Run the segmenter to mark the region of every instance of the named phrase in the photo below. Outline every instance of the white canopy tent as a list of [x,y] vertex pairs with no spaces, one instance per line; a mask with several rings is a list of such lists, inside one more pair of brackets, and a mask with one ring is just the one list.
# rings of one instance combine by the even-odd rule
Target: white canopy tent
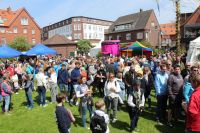
[[187,62],[195,63],[200,61],[200,37],[199,37],[194,40],[190,42],[189,49],[187,55],[187,59],[186,57]]
[[90,50],[90,55],[91,57],[95,57],[101,50],[101,43],[99,44]]

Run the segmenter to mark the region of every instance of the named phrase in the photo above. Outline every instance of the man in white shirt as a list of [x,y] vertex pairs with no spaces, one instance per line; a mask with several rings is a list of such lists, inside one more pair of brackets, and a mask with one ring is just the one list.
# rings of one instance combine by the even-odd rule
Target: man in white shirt
[[110,118],[111,113],[111,109],[113,110],[112,119],[113,117],[112,122],[115,123],[117,119],[116,118],[117,109],[119,96],[120,88],[119,84],[118,83],[115,78],[114,73],[109,73],[109,79],[110,80],[106,81],[104,89],[105,100],[106,102],[107,112]]

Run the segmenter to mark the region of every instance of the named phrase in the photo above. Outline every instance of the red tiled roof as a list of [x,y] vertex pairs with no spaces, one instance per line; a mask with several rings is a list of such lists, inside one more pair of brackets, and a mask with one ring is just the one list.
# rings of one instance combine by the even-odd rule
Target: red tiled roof
[[3,24],[0,25],[1,26],[9,27],[17,18],[21,13],[23,11],[24,11],[31,17],[33,21],[37,26],[39,28],[40,28],[39,26],[34,20],[25,8],[20,8],[15,11],[12,11],[10,7],[6,9],[0,9],[0,19],[3,20]]
[[164,34],[165,35],[175,35],[176,33],[176,27],[175,23],[169,23],[167,24],[160,24],[161,30]]
[[64,36],[62,35],[57,35],[59,34],[55,35],[52,37],[44,41],[43,40],[43,44],[48,45],[63,44],[77,44],[75,42],[68,39]]

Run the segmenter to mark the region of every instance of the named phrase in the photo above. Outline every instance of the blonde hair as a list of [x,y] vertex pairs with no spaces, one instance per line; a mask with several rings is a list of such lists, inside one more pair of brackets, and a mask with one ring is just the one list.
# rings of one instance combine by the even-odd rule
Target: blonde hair
[[105,104],[103,99],[99,99],[95,104],[95,108],[97,109],[101,109],[104,105],[105,107]]

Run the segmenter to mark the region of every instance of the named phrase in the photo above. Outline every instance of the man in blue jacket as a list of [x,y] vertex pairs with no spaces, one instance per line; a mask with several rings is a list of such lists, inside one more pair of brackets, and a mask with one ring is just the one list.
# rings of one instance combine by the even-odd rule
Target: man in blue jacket
[[68,72],[66,68],[66,65],[64,64],[62,64],[62,66],[60,70],[58,71],[58,75],[57,79],[58,85],[60,89],[61,92],[68,93],[68,86],[69,76]]
[[167,83],[169,75],[166,72],[167,69],[165,64],[160,65],[161,71],[156,74],[155,79],[155,85],[157,100],[157,113],[156,111],[157,122],[160,126],[161,125],[163,124],[160,122],[165,120],[166,109],[167,105]]

